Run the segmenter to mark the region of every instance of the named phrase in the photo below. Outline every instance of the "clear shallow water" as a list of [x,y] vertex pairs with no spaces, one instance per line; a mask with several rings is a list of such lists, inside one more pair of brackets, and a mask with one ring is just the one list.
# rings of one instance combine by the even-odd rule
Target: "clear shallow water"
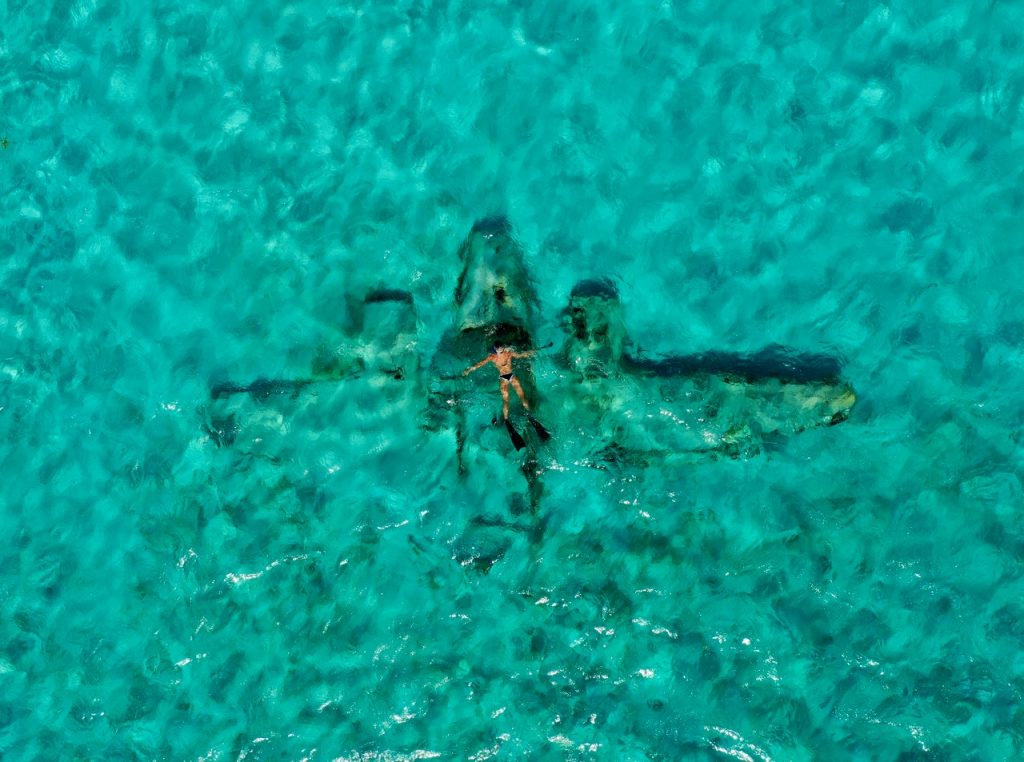
[[[9,543],[0,558],[0,748],[5,758],[127,759],[688,758],[1014,758],[1021,750],[1021,404],[1021,107],[1019,9],[852,4],[807,12],[762,6],[401,4],[396,8],[95,3],[3,7],[0,49],[2,219],[0,325],[1,528]],[[414,293],[425,362],[449,321],[458,247],[477,216],[508,213],[537,279],[543,340],[561,337],[560,311],[577,279],[607,275],[618,282],[631,335],[649,352],[756,349],[771,343],[843,355],[860,400],[850,423],[793,437],[775,452],[745,460],[607,473],[573,465],[587,434],[557,420],[538,516],[514,516],[494,487],[522,490],[516,461],[493,456],[458,480],[452,438],[425,436],[382,387],[327,387],[276,423],[272,461],[217,447],[201,426],[212,380],[304,375],[320,348],[355,341],[360,299],[383,282]],[[505,553],[485,575],[466,560],[498,549]],[[534,364],[541,389],[560,372],[546,359]],[[479,526],[480,515],[518,523],[523,530]],[[479,409],[475,435],[486,439],[490,409]]]

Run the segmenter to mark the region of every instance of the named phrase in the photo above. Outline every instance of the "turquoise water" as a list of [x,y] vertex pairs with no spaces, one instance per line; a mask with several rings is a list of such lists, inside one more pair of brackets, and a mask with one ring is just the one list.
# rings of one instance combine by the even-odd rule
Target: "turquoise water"
[[[1014,759],[1024,751],[1022,449],[1024,130],[1020,5],[817,3],[811,11],[764,3],[396,3],[344,7],[198,2],[0,3],[0,194],[0,463],[0,531],[0,751],[5,759],[342,760],[467,759]],[[860,400],[847,424],[806,432],[754,457],[599,471],[583,462],[591,438],[543,397],[564,372],[546,355],[532,365],[556,440],[539,454],[545,490],[534,512],[524,511],[518,456],[487,425],[499,402],[470,411],[470,441],[502,442],[458,477],[454,434],[422,429],[415,396],[358,378],[262,408],[261,447],[219,446],[205,426],[213,381],[306,376],[318,353],[359,344],[362,296],[383,284],[413,293],[424,374],[450,318],[459,247],[477,217],[507,214],[536,280],[540,339],[559,341],[568,293],[581,278],[611,277],[619,288],[630,334],[649,356],[714,349],[745,353],[773,344],[841,356]]]

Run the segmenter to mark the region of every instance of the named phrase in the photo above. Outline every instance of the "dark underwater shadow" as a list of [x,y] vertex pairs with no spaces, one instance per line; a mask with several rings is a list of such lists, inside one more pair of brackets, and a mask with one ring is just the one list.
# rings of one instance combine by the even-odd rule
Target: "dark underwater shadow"
[[747,354],[717,351],[667,357],[655,360],[626,355],[623,359],[624,369],[658,376],[691,375],[706,373],[735,377],[739,380],[758,381],[773,379],[785,382],[807,383],[814,382],[833,382],[839,379],[843,364],[840,358],[824,354],[796,352],[780,345],[773,345],[756,352]]

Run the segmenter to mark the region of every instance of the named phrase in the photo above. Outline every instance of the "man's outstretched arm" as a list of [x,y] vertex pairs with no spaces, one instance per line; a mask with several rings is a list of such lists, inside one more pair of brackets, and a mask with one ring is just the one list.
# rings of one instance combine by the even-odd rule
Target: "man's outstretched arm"
[[510,353],[513,358],[524,358],[533,356],[539,353],[541,349],[545,349],[552,346],[553,342],[549,342],[549,343],[537,349],[520,352],[514,352]]
[[463,371],[463,375],[465,376],[473,372],[493,360],[494,355],[490,355],[472,366]]

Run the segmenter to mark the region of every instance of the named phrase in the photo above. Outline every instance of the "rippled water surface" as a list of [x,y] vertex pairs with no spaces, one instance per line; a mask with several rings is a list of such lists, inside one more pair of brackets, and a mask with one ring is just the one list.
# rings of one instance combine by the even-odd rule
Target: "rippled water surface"
[[[510,759],[1017,759],[1024,750],[1022,443],[1024,51],[1020,5],[964,3],[510,3],[7,2],[0,0],[0,503],[0,754],[6,759],[302,760]],[[598,462],[591,456],[617,436],[612,423],[584,424],[557,396],[573,378],[558,357],[573,284],[608,277],[617,287],[633,351],[646,358],[714,350],[745,354],[773,344],[841,358],[859,399],[850,419],[728,457],[646,452]],[[491,370],[466,383],[460,476],[457,432],[430,414],[447,404],[435,352],[452,323],[459,249],[478,217],[506,214],[535,281],[537,342],[556,346],[533,361],[529,392],[555,439],[517,454],[490,418],[501,409]],[[402,381],[363,372],[263,401],[239,395],[218,409],[211,384],[309,376],[312,368],[371,356],[382,331],[418,360]],[[382,286],[410,293],[409,312],[383,313],[363,298]],[[639,415],[663,415],[657,395]]]

